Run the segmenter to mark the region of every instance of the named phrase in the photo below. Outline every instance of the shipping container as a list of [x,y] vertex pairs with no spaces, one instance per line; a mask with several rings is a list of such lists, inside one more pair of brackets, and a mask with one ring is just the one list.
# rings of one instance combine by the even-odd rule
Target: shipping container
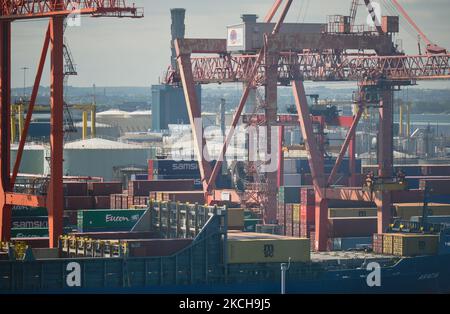
[[244,209],[242,208],[228,208],[228,213],[227,211],[228,217],[228,228],[231,229],[235,229],[242,230],[244,227]]
[[12,217],[22,217],[29,216],[27,217],[36,216],[47,216],[48,214],[47,208],[41,207],[20,206],[15,205],[17,206],[12,206]]
[[428,188],[430,192],[431,195],[435,195],[435,196],[439,195],[448,196],[450,193],[450,179],[421,179],[420,182],[420,189],[423,189]]
[[[42,238],[49,237],[49,233],[48,228],[12,228],[11,231],[11,238]],[[67,233],[72,231],[72,229],[68,227],[64,227],[63,233]]]
[[400,31],[399,26],[399,16],[382,16],[382,28],[383,32],[388,33],[397,33]]
[[315,205],[315,192],[313,187],[302,187],[301,190],[301,204],[308,205]]
[[[427,216],[426,221],[430,224],[443,224],[450,225],[450,215],[445,215],[447,216]],[[412,216],[409,221],[421,223],[422,221],[422,216]]]
[[129,181],[128,186],[128,195],[133,196],[147,196],[153,191],[190,191],[194,190],[194,179],[178,179],[176,180],[168,180],[146,181]]
[[90,195],[95,196],[108,196],[112,194],[118,194],[122,193],[122,183],[120,182],[89,182],[88,187]]
[[300,203],[300,186],[295,187],[291,187],[281,186],[279,189],[278,197],[278,201],[285,204],[288,203]]
[[128,231],[132,229],[136,223],[146,210],[134,209],[115,209],[113,210],[82,210],[78,211],[78,231],[83,232],[108,231]]
[[411,256],[430,255],[434,255],[438,253],[439,239],[439,235],[409,234],[393,234],[393,254],[397,256]]
[[374,234],[373,237],[372,244],[373,252],[377,254],[383,254],[383,234]]
[[16,229],[33,228],[48,228],[48,217],[46,216],[40,216],[30,217],[24,216],[26,217],[13,217],[12,220],[12,228]]
[[383,254],[388,255],[393,255],[393,234],[383,234]]
[[302,204],[300,210],[301,211],[300,216],[300,220],[301,222],[305,222],[309,224],[314,224],[315,222],[315,205],[308,205]]
[[132,239],[128,240],[121,240],[120,243],[127,245],[127,252],[130,257],[139,257],[162,256],[169,256],[174,254],[185,248],[191,244],[193,240],[191,239]]
[[331,247],[330,245],[330,250],[333,251],[342,251],[353,250],[368,249],[372,248],[372,237],[347,237],[343,238],[331,238],[330,241]]
[[377,217],[377,208],[329,208],[329,216],[330,218],[343,217],[349,217],[347,218],[356,217]]
[[111,207],[110,199],[111,201],[111,199],[109,195],[107,196],[95,196],[94,199],[94,205],[95,209],[110,209]]
[[296,223],[298,226],[300,222],[301,206],[300,204],[292,204],[293,217],[293,221],[295,225]]
[[365,237],[372,236],[377,230],[377,217],[355,217],[353,218],[333,218],[329,219],[330,225],[330,230],[329,238],[352,237]]
[[310,262],[310,241],[307,239],[293,238],[273,235],[252,233],[228,233],[228,239],[227,246],[228,262],[234,264],[238,263],[242,264],[247,263],[274,263],[287,262],[290,258],[292,262]]
[[246,218],[248,219],[244,219],[244,232],[256,232],[256,225],[264,223],[262,219]]
[[[397,203],[393,205],[395,211],[395,215],[400,218],[404,220],[410,220],[414,216],[422,216],[423,212],[423,203]],[[450,215],[450,204],[429,203],[427,207],[427,215],[432,216],[439,216]]]
[[423,202],[424,198],[424,195],[423,190],[415,189],[408,189],[410,190],[405,190],[401,191],[401,190],[392,192],[392,203],[404,203],[419,202]]
[[64,199],[64,209],[67,210],[74,210],[92,208],[94,207],[94,197],[90,196],[65,196]]
[[88,187],[87,182],[73,182],[67,181],[63,183],[63,190],[64,196],[87,196],[88,194]]
[[[204,192],[202,191],[168,191],[164,192],[156,192],[156,200],[159,201],[167,201],[187,203],[195,204],[196,203],[203,204],[205,203]],[[151,194],[150,192],[150,197],[152,197],[154,192],[152,192]]]

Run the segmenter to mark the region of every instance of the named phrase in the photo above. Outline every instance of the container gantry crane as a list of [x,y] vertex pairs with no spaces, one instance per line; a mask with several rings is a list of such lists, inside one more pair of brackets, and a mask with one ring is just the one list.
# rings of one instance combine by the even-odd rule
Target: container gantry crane
[[[292,86],[301,130],[307,149],[316,197],[316,229],[315,250],[322,251],[327,250],[328,230],[328,212],[327,199],[375,201],[378,208],[378,232],[383,233],[389,226],[391,219],[390,207],[396,191],[383,190],[370,193],[359,187],[333,187],[332,183],[341,162],[355,136],[356,128],[365,107],[375,104],[379,111],[380,121],[378,159],[378,176],[382,179],[393,178],[393,113],[394,91],[404,86],[414,85],[418,80],[429,80],[450,79],[450,55],[444,50],[413,56],[401,54],[392,42],[392,34],[398,31],[376,21],[374,31],[347,32],[344,26],[343,32],[326,30],[317,34],[272,32],[264,35],[263,45],[258,54],[241,52],[228,52],[226,39],[177,39],[175,43],[178,61],[178,69],[169,70],[166,82],[183,85],[191,126],[195,130],[194,120],[201,117],[195,92],[195,84],[238,82],[244,83],[244,92],[234,115],[231,127],[215,168],[211,170],[202,153],[206,144],[202,132],[193,132],[204,192],[209,203],[216,201],[217,195],[214,184],[220,165],[249,94],[249,88],[265,87],[265,118],[267,126],[277,125],[277,86]],[[304,81],[358,81],[358,96],[356,100],[359,109],[353,120],[330,176],[324,174],[324,156],[319,150],[314,136],[311,117],[303,84]],[[276,215],[276,204],[271,203],[264,214],[265,223],[272,221]],[[283,1],[276,1],[266,18],[272,18]],[[373,19],[377,19],[370,0],[364,0],[365,4]],[[277,187],[272,174],[268,174],[268,186]],[[269,199],[276,200],[273,189],[267,193]],[[284,8],[289,10],[290,0]],[[192,56],[192,54],[202,54],[207,56]],[[283,11],[282,18],[288,12]],[[281,27],[282,19],[277,25]]]
[[[63,96],[64,64],[64,46],[63,35],[65,18],[72,14],[86,15],[96,17],[123,17],[138,18],[143,17],[143,9],[128,4],[123,0],[39,0],[19,1],[0,0],[0,140],[0,241],[9,241],[11,237],[11,207],[16,205],[38,207],[46,207],[48,211],[49,239],[49,247],[57,247],[60,235],[62,235],[63,227],[63,125],[64,101]],[[14,20],[50,18],[46,33],[26,118],[20,141],[14,168],[11,175],[10,168],[10,135],[11,129],[10,122],[11,100],[11,28]],[[48,50],[51,45],[50,86],[51,91],[50,102],[51,121],[50,148],[51,159],[50,164],[51,174],[47,195],[34,195],[15,193],[14,188],[38,90]]]

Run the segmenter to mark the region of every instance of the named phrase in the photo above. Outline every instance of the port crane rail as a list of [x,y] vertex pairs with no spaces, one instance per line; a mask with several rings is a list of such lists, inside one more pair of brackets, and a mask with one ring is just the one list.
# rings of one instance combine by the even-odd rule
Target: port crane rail
[[[139,18],[143,17],[143,9],[128,5],[125,0],[39,0],[0,0],[0,149],[0,241],[9,241],[11,237],[11,224],[12,206],[46,207],[48,211],[49,229],[49,247],[58,247],[58,240],[63,231],[63,175],[64,101],[64,21],[68,16],[79,15],[86,15],[96,17],[122,17]],[[35,19],[37,18],[49,18],[49,23],[47,28],[31,95],[24,127],[21,133],[17,155],[12,173],[10,171],[10,156],[11,126],[10,122],[11,106],[11,30],[13,21],[23,19]],[[48,51],[51,46],[50,85],[51,92],[50,103],[51,120],[50,149],[50,166],[51,172],[48,191],[47,195],[34,195],[14,192],[15,182],[19,171],[21,159],[26,140],[31,119]]]
[[[238,82],[244,83],[244,90],[218,161],[212,170],[202,154],[206,144],[202,134],[193,134],[205,194],[208,203],[213,203],[216,190],[214,183],[229,142],[249,95],[249,90],[263,86],[266,92],[265,107],[266,124],[269,128],[277,123],[277,85],[292,85],[300,127],[309,156],[309,160],[316,197],[316,234],[315,249],[321,251],[326,250],[328,237],[328,199],[375,201],[378,208],[378,232],[382,233],[388,228],[391,219],[390,208],[394,191],[384,190],[373,192],[364,191],[361,187],[332,187],[333,180],[344,156],[355,137],[356,129],[362,112],[367,106],[374,105],[378,108],[380,117],[378,160],[380,178],[392,178],[393,152],[393,114],[394,92],[405,85],[412,85],[421,80],[450,80],[450,56],[445,49],[432,49],[430,44],[426,54],[413,56],[400,53],[392,42],[392,34],[386,33],[380,25],[370,0],[363,0],[375,23],[377,32],[323,33],[310,35],[300,34],[281,34],[275,31],[264,35],[263,47],[258,53],[230,54],[226,49],[227,39],[175,39],[178,65],[177,69],[169,68],[166,78],[167,83],[182,84],[184,91],[191,123],[195,129],[194,119],[201,117],[195,92],[195,84]],[[330,176],[325,175],[323,153],[316,141],[303,83],[304,80],[321,81],[357,81],[359,86],[356,101],[359,110],[353,120]],[[265,223],[276,218],[276,188],[277,176],[268,173],[268,185],[269,213],[264,214]],[[264,21],[270,22],[283,1],[277,0]],[[282,23],[292,1],[287,1],[277,25]],[[271,150],[269,138],[267,148]],[[354,1],[352,11],[357,7]]]

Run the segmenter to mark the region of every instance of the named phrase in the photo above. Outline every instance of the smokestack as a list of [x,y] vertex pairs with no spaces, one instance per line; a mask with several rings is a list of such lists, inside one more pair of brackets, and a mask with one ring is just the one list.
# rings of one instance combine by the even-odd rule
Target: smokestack
[[186,10],[182,8],[175,8],[170,10],[171,12],[171,17],[172,21],[171,28],[171,62],[172,68],[176,68],[177,66],[176,54],[174,42],[175,39],[183,39],[185,36],[185,23],[184,25],[185,17],[185,12]]
[[256,23],[258,18],[259,17],[255,14],[245,14],[241,15],[241,18],[244,23]]

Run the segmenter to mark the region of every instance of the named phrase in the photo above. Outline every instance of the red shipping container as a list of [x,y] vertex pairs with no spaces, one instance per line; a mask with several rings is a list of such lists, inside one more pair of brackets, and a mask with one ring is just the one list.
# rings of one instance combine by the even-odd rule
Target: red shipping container
[[392,203],[408,203],[415,202],[413,203],[419,202],[423,202],[424,198],[424,195],[423,190],[415,189],[414,190],[394,191],[392,191]]
[[314,205],[315,203],[315,192],[313,188],[311,187],[303,187],[305,188],[301,188],[301,204],[310,205]]
[[64,199],[64,210],[68,210],[91,209],[94,208],[94,198],[91,196],[65,196]]
[[129,181],[128,186],[128,194],[131,196],[147,196],[153,191],[190,191],[194,190],[194,179],[179,179],[175,180],[157,180],[153,181],[141,180],[135,180]]
[[310,224],[314,224],[315,222],[315,205],[306,205],[302,204],[300,208],[301,208],[300,217],[300,221],[302,222],[306,222]]
[[63,183],[63,192],[64,196],[86,196],[88,195],[87,184],[86,182],[77,182],[67,181]]
[[118,194],[122,193],[122,183],[120,182],[89,182],[88,187],[90,194],[90,195],[97,196],[105,196],[113,194]]
[[98,209],[111,209],[110,196],[96,196],[94,197],[95,203],[95,208]]
[[383,254],[383,234],[374,234],[373,237],[373,242],[372,246],[373,248],[373,252],[379,254]]
[[349,237],[364,237],[373,236],[373,234],[377,232],[377,217],[355,217],[353,218],[334,218],[330,219],[329,238]]
[[137,239],[133,239],[129,240],[124,240],[128,245],[129,255],[133,257],[167,256],[172,255],[175,253],[187,247],[192,243],[192,239],[145,239],[141,240]]

